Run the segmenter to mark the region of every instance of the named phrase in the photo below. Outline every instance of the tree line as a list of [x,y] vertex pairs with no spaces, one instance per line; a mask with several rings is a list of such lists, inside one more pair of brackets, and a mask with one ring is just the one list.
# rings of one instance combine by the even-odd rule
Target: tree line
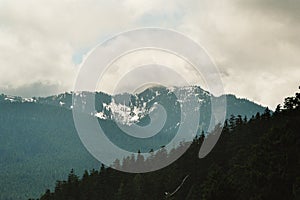
[[[263,114],[257,114],[249,119],[241,116],[231,116],[224,124],[221,136],[213,150],[203,159],[198,159],[198,153],[203,141],[215,137],[213,133],[206,135],[202,134],[194,139],[184,155],[167,167],[154,172],[133,174],[121,172],[102,165],[99,170],[85,171],[82,177],[77,176],[72,169],[67,180],[57,182],[53,191],[48,190],[41,196],[40,200],[141,200],[167,199],[178,200],[218,200],[249,199],[256,200],[271,199],[275,200],[292,199],[300,199],[300,93],[296,93],[296,95],[285,99],[283,106],[278,105],[274,113],[267,108]],[[164,160],[172,158],[180,148],[184,148],[189,143],[183,143],[169,152],[163,147],[157,153],[145,158],[142,155],[124,158],[122,162],[118,159],[114,164],[114,168],[143,167],[148,166],[150,159],[160,159]]]

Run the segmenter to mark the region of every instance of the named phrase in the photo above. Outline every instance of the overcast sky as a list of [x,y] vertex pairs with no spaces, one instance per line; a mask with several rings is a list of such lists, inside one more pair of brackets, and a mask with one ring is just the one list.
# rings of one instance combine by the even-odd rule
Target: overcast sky
[[174,29],[189,36],[204,47],[220,69],[226,93],[234,93],[239,97],[244,97],[273,108],[287,96],[294,94],[300,84],[300,0],[224,0],[220,1],[204,0],[176,0],[172,1],[154,0],[109,0],[95,1],[91,0],[81,1],[28,1],[0,0],[0,93],[24,96],[32,96],[49,95],[72,90],[80,62],[87,52],[100,42],[112,35],[130,29],[151,26]]

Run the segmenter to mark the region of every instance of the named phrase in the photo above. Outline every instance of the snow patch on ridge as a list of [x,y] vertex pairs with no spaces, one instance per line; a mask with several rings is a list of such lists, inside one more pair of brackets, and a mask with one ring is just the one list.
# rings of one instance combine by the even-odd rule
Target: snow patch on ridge
[[[146,109],[147,104],[145,102],[138,106],[129,106],[124,104],[118,103],[116,103],[113,98],[110,104],[103,103],[103,111],[99,112],[96,113],[95,116],[101,119],[110,119],[115,120],[115,121],[124,125],[131,125],[138,122],[147,115],[154,110],[154,108],[150,109]],[[105,111],[109,111],[110,115],[111,116],[107,116]]]

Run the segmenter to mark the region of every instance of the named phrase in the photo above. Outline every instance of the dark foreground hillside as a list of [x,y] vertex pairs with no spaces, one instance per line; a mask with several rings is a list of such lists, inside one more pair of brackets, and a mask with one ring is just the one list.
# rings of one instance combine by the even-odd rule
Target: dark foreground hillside
[[[236,117],[232,116],[225,124],[221,137],[212,152],[206,158],[198,159],[198,151],[204,139],[209,139],[214,136],[211,134],[205,138],[203,136],[196,138],[184,156],[168,167],[158,171],[144,174],[127,174],[102,166],[100,170],[86,171],[81,178],[77,177],[72,170],[66,181],[57,181],[56,186],[53,192],[48,191],[39,199],[44,200],[94,200],[98,199],[117,200],[158,200],[163,199],[186,200],[217,200],[250,199],[254,200],[265,199],[279,200],[300,199],[300,95],[298,92],[295,97],[286,98],[283,108],[278,107],[273,115],[267,109],[263,115],[258,114],[250,119],[244,119],[240,116]],[[166,159],[176,152],[176,148],[168,154],[163,148],[150,159]],[[130,158],[123,161],[127,165],[134,164],[147,164],[148,160]]]

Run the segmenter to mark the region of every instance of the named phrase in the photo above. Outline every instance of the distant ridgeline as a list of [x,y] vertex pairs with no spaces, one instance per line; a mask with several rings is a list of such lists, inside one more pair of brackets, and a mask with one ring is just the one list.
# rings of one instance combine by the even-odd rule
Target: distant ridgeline
[[[84,147],[79,138],[75,129],[72,114],[72,93],[66,93],[48,97],[24,98],[5,95],[0,95],[0,164],[1,168],[0,187],[0,200],[12,199],[17,200],[39,195],[47,188],[53,188],[56,180],[66,178],[68,171],[72,169],[81,174],[86,169],[99,168],[100,163],[91,156]],[[196,86],[191,87],[171,88],[157,87],[149,88],[138,94],[122,94],[113,96],[103,93],[78,92],[74,95],[95,96],[95,111],[87,113],[90,117],[96,117],[108,138],[117,145],[130,151],[149,152],[150,149],[157,149],[165,145],[174,135],[179,125],[180,119],[180,104],[173,95],[174,91],[188,96],[195,95],[200,105],[200,116],[198,136],[202,131],[206,132],[210,120],[211,104],[211,98],[219,98],[213,96],[208,92]],[[150,123],[149,113],[155,104],[160,104],[165,108],[168,115],[166,122],[161,132],[164,137],[159,137],[153,142],[140,146],[138,141],[132,140],[130,145],[122,146],[125,136],[115,122],[128,126],[134,123],[143,126]],[[263,113],[265,108],[245,99],[239,99],[232,95],[226,95],[227,101],[227,118],[229,119],[232,114],[244,118],[245,116],[249,119],[258,112]]]
[[[183,156],[166,168],[153,172],[141,174],[129,174],[102,166],[100,170],[85,171],[82,177],[77,177],[72,169],[65,181],[57,181],[53,191],[47,190],[40,200],[64,200],[68,199],[77,200],[160,200],[164,199],[181,200],[232,200],[249,199],[296,200],[300,199],[300,92],[294,97],[286,98],[282,109],[279,104],[274,113],[267,109],[261,114],[257,114],[249,119],[243,119],[239,116],[232,116],[225,122],[220,139],[217,144],[207,157],[199,159],[198,153],[203,141],[213,138],[214,134],[196,136],[190,147]],[[137,158],[133,157],[124,158],[123,162],[115,161],[115,167],[119,168],[151,166],[151,160],[162,160],[170,159],[187,143],[184,143],[168,152],[163,148],[146,159],[139,153]]]

